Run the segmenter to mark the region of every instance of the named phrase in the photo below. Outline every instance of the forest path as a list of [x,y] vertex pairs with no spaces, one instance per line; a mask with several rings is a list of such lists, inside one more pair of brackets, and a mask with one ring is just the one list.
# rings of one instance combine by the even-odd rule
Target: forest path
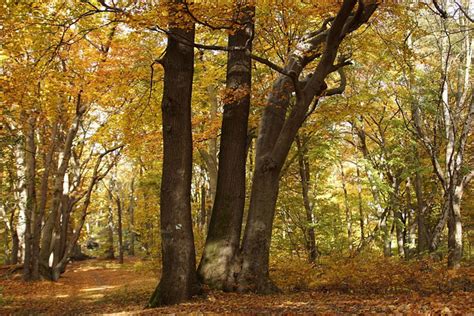
[[[336,288],[321,284],[315,286],[318,290],[297,291],[299,279],[315,271],[292,271],[276,268],[273,272],[275,280],[285,291],[280,294],[263,296],[252,294],[225,293],[205,290],[206,294],[195,298],[189,302],[178,305],[148,310],[143,309],[159,278],[159,272],[153,269],[160,264],[152,261],[143,261],[127,258],[123,266],[112,260],[89,260],[70,264],[67,271],[58,282],[43,281],[31,283],[22,282],[20,275],[0,280],[0,314],[30,315],[43,314],[53,315],[96,314],[119,314],[123,315],[136,314],[200,314],[204,313],[283,314],[364,314],[368,313],[387,314],[474,314],[474,293],[472,287],[474,279],[474,269],[465,268],[452,278],[446,280],[445,286],[437,285],[437,290],[427,292],[425,283],[425,291],[409,289],[398,294],[375,291],[371,294],[348,290],[352,284],[339,283],[335,284]],[[372,273],[361,282],[366,289],[377,276]],[[463,283],[455,287],[451,283],[456,280]],[[432,279],[434,275],[418,275],[419,278],[428,277]],[[414,285],[405,283],[407,288]],[[390,284],[381,284],[388,288]],[[363,278],[356,273],[356,278]],[[319,280],[324,278],[317,274]]]
[[60,315],[86,313],[105,313],[119,311],[142,310],[147,297],[156,285],[159,276],[150,269],[157,263],[127,259],[123,266],[112,260],[103,260],[93,259],[69,264],[67,269],[58,282],[41,281],[32,283],[23,282],[20,275],[15,275],[12,279],[0,280],[2,299],[0,303],[0,314],[34,314],[43,313]]

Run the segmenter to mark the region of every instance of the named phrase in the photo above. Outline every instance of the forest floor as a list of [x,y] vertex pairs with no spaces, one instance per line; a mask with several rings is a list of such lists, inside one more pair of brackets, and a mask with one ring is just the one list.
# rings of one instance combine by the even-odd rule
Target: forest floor
[[326,267],[325,271],[309,266],[277,266],[272,270],[272,275],[276,282],[284,291],[280,294],[263,296],[252,294],[225,293],[205,290],[203,295],[195,298],[190,302],[174,306],[144,310],[147,300],[157,284],[159,273],[153,268],[157,263],[132,259],[127,259],[122,266],[113,261],[94,259],[70,264],[67,271],[58,282],[41,281],[32,283],[22,282],[20,274],[0,279],[0,314],[18,314],[22,315],[41,314],[67,315],[74,314],[143,314],[147,315],[180,313],[189,314],[215,313],[274,314],[363,314],[367,313],[390,314],[474,314],[474,268],[466,267],[456,272],[442,272],[426,263],[404,266],[391,262],[384,262],[385,266],[361,267],[360,262],[340,264],[336,267]]

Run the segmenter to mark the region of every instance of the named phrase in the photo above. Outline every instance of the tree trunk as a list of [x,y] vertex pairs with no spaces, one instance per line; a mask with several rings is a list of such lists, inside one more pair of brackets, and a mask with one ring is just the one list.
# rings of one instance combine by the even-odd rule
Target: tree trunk
[[15,199],[17,202],[18,212],[16,230],[16,235],[18,239],[17,263],[24,263],[25,243],[26,217],[26,207],[27,195],[26,191],[25,162],[24,139],[22,143],[16,146],[14,151],[16,166],[16,172],[15,193]]
[[[329,74],[337,69],[333,64],[335,60],[339,46],[345,35],[355,30],[370,17],[376,8],[376,4],[359,6],[357,14],[351,15],[357,1],[345,0],[342,5],[329,30],[324,26],[319,30],[304,37],[290,57],[284,69],[288,75],[282,74],[274,84],[271,91],[260,122],[259,133],[256,149],[256,161],[250,200],[250,204],[242,246],[242,263],[241,270],[238,276],[238,290],[265,293],[275,292],[277,288],[269,278],[269,253],[275,208],[279,187],[279,176],[294,139],[308,114],[312,112],[311,104],[317,105],[319,98],[324,92],[326,96],[339,93],[344,90],[345,78],[341,72],[341,86],[337,88],[328,90],[325,80]],[[321,57],[313,74],[307,78],[307,82],[301,82],[297,79],[307,64],[319,56]],[[293,91],[295,91],[296,100],[287,116],[287,111]],[[323,46],[323,53],[319,50]]]
[[277,288],[270,279],[269,274],[269,254],[271,239],[272,228],[276,203],[279,187],[279,170],[267,170],[261,160],[257,160],[253,179],[250,204],[250,210],[259,210],[259,212],[249,212],[242,247],[242,252],[243,259],[238,281],[238,291],[245,292],[251,291],[263,294],[277,292]]
[[361,244],[364,243],[365,235],[365,220],[363,207],[362,192],[362,186],[360,174],[360,169],[358,164],[356,167],[357,184],[358,200],[359,219],[360,227],[361,240]]
[[[246,170],[245,169],[247,153],[247,132],[250,101],[251,77],[251,59],[242,51],[228,52],[226,87],[228,95],[225,99],[222,126],[217,183],[217,189],[204,251],[198,270],[199,277],[201,282],[217,289],[231,290],[235,287],[234,272],[235,262],[238,256],[245,199]],[[246,26],[229,35],[228,46],[245,46],[250,39],[253,32],[253,16],[256,9],[253,5],[244,7],[241,23]]]
[[119,263],[123,265],[123,253],[124,255],[123,248],[123,240],[122,221],[122,204],[119,196],[117,196],[115,200],[116,200],[117,210],[117,215],[118,225],[117,230],[118,234],[119,256]]
[[112,184],[109,193],[109,199],[108,203],[109,203],[107,210],[107,247],[108,247],[105,252],[105,259],[107,259],[111,260],[115,259],[114,242],[114,231],[113,210],[113,205],[112,207],[114,200],[111,192],[112,188]]
[[[430,245],[430,239],[427,226],[426,219],[426,212],[427,206],[423,196],[422,178],[419,170],[415,170],[415,181],[414,186],[415,190],[415,194],[417,202],[416,206],[417,208],[416,212],[417,216],[417,227],[418,225],[417,234],[417,241],[418,239],[417,248],[418,255],[429,251]],[[417,151],[415,154],[418,155]]]
[[306,218],[306,227],[305,231],[307,243],[306,247],[308,255],[308,261],[313,264],[317,258],[317,252],[315,235],[314,222],[313,208],[310,201],[309,194],[309,188],[310,174],[309,163],[307,153],[307,148],[306,144],[302,144],[300,139],[297,135],[296,140],[298,155],[299,171],[300,175],[302,192]]
[[405,223],[401,209],[400,200],[400,179],[396,176],[391,176],[387,178],[392,178],[392,190],[391,194],[390,203],[393,209],[394,222],[396,238],[397,242],[397,251],[399,257],[404,258],[405,256],[405,241],[404,237]]
[[[194,43],[194,23],[182,21],[171,21],[170,32],[165,55],[162,61],[164,69],[164,82],[162,103],[163,149],[163,160],[161,190],[160,209],[162,248],[162,268],[161,279],[149,302],[150,307],[174,304],[187,300],[200,291],[196,270],[196,263],[190,199],[191,193],[192,161],[191,102],[194,65],[194,47],[180,43],[176,38],[183,39],[190,43]],[[177,0],[170,2],[170,17],[176,16],[182,1]]]
[[102,180],[116,163],[119,155],[115,156],[115,158],[107,167],[101,166],[101,162],[104,156],[124,146],[123,145],[107,150],[98,157],[93,170],[90,182],[85,193],[78,224],[73,231],[71,238],[67,240],[67,245],[65,248],[63,256],[57,259],[52,267],[45,270],[45,274],[50,279],[54,281],[58,280],[60,276],[66,269],[69,258],[72,257],[86,219],[88,212],[88,208],[91,201],[91,196],[98,182]]
[[416,247],[416,235],[417,225],[415,219],[416,214],[415,207],[412,201],[412,195],[411,191],[412,183],[411,178],[408,177],[406,181],[405,192],[406,200],[405,215],[404,213],[405,221],[404,238],[405,258],[413,257],[414,251],[413,251]]
[[[67,195],[63,195],[61,205],[61,224],[59,230],[59,236],[58,241],[55,245],[54,256],[55,260],[54,261],[53,266],[57,265],[60,260],[65,256],[68,240],[70,229],[70,217],[73,206],[72,203],[72,199]],[[62,274],[65,271],[61,271]]]
[[206,194],[206,190],[207,192],[204,182],[201,186],[200,191],[201,191],[200,198],[200,208],[199,217],[198,221],[200,229],[204,232],[206,227],[207,221],[207,211]]
[[349,246],[349,251],[352,251],[352,217],[351,210],[349,204],[349,200],[346,182],[346,179],[344,169],[342,162],[340,162],[341,174],[342,190],[343,188],[344,197],[345,215],[347,231],[347,235]]
[[[53,157],[55,150],[58,136],[59,126],[59,122],[55,121],[50,138],[50,143],[48,151],[44,155],[44,170],[41,179],[39,194],[39,199],[36,212],[32,222],[32,264],[33,274],[39,277],[40,271],[40,245],[42,230],[42,226],[47,202],[49,178]],[[45,148],[46,144],[44,144]]]
[[35,211],[36,213],[36,189],[35,185],[36,175],[36,145],[35,140],[36,118],[32,115],[27,122],[25,146],[25,163],[26,201],[25,218],[26,216],[25,228],[24,270],[23,275],[24,279],[28,281],[33,280],[38,280],[39,278],[38,270],[33,265],[33,261],[34,263],[32,246],[33,242],[32,227]]
[[129,215],[128,230],[129,236],[129,240],[128,255],[130,256],[134,256],[135,254],[135,243],[136,237],[134,229],[134,223],[135,217],[134,219],[135,201],[135,178],[132,178],[131,186],[130,190],[130,198],[128,210]]
[[[42,234],[40,254],[40,263],[46,266],[50,266],[49,263],[51,254],[54,250],[56,239],[60,234],[59,227],[61,212],[61,203],[63,192],[64,183],[70,160],[72,153],[73,142],[76,136],[82,121],[82,118],[87,108],[81,103],[81,98],[82,90],[76,95],[76,111],[74,119],[66,135],[61,156],[61,161],[56,172],[53,188],[53,197],[51,209],[48,217],[45,221],[44,226],[42,229]],[[60,260],[53,255],[53,261]]]
[[391,213],[391,212],[390,208],[383,213],[385,213],[386,211],[386,215],[382,217],[380,224],[380,228],[382,232],[383,244],[383,252],[385,257],[389,257],[392,255],[391,246],[391,233],[390,228],[388,225],[388,219]]
[[405,242],[404,233],[405,225],[403,215],[400,209],[396,209],[394,213],[394,218],[396,231],[397,245],[398,256],[402,258],[406,257],[405,256]]
[[[379,218],[379,223],[375,230],[380,230],[382,234],[383,246],[383,252],[385,257],[391,256],[391,242],[390,229],[388,225],[388,220],[392,211],[391,205],[387,206],[384,208],[382,204],[382,195],[377,185],[377,177],[379,174],[374,175],[374,174],[370,168],[366,166],[365,170],[369,181],[369,185],[373,198],[375,207]],[[364,157],[367,161],[372,162],[373,161],[366,142],[366,133],[363,126],[359,127],[354,126],[356,130],[359,141],[358,146]],[[365,240],[365,243],[361,243],[361,246],[365,246],[367,244],[367,240]],[[360,117],[360,120],[363,124],[363,117]],[[372,236],[369,240],[373,238]]]
[[460,267],[460,262],[462,258],[462,232],[461,209],[461,204],[463,192],[463,186],[459,185],[454,188],[451,203],[450,211],[448,219],[448,267],[456,269]]
[[14,265],[18,264],[19,262],[19,240],[18,235],[16,229],[13,229],[11,232],[12,244],[11,250],[10,263]]

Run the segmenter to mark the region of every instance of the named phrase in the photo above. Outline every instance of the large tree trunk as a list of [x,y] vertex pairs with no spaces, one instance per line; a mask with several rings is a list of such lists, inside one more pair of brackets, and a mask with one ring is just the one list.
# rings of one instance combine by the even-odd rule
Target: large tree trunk
[[279,170],[267,170],[261,160],[257,160],[253,179],[250,204],[250,210],[259,210],[259,212],[249,212],[242,248],[242,253],[243,259],[238,281],[239,286],[238,290],[245,292],[250,291],[264,294],[269,293],[277,292],[278,288],[274,285],[269,276],[269,254],[271,239],[272,228],[276,203],[279,187]]
[[[163,144],[163,159],[160,210],[162,246],[162,268],[161,279],[149,302],[150,307],[174,304],[187,300],[200,291],[196,270],[196,263],[190,199],[191,193],[192,161],[191,104],[191,100],[194,66],[194,52],[192,46],[186,45],[176,39],[182,39],[190,43],[194,43],[194,23],[182,21],[171,21],[170,34],[165,55],[162,61],[164,69],[164,82],[162,102]],[[176,0],[170,3],[170,17],[175,16],[182,1]]]
[[[287,73],[280,76],[273,86],[260,123],[259,134],[257,141],[255,169],[251,194],[249,211],[242,246],[242,267],[238,277],[238,290],[243,291],[254,291],[262,293],[269,293],[278,290],[269,278],[269,253],[274,215],[279,186],[279,175],[297,132],[310,112],[310,103],[315,105],[324,92],[326,96],[340,93],[344,90],[345,78],[341,73],[341,87],[327,90],[325,80],[329,74],[340,68],[334,65],[339,45],[345,36],[356,29],[369,18],[376,8],[376,4],[359,6],[356,14],[351,13],[357,2],[353,0],[345,0],[328,30],[326,24],[319,30],[304,37],[290,57],[283,71]],[[319,56],[321,57],[313,74],[307,78],[307,82],[298,81],[299,76],[307,64]],[[295,91],[296,100],[287,116],[287,111],[291,95]],[[319,51],[322,46],[323,52]]]
[[[239,248],[242,222],[245,200],[245,186],[247,147],[247,132],[250,101],[251,77],[251,59],[242,51],[232,51],[228,53],[226,87],[229,94],[224,104],[224,112],[223,117],[216,193],[207,237],[203,255],[198,270],[201,282],[217,289],[232,290],[235,286],[234,276],[236,259],[239,253]],[[252,4],[243,8],[243,14],[240,22],[246,26],[229,35],[228,46],[230,47],[247,45],[253,33],[253,17],[255,8]]]

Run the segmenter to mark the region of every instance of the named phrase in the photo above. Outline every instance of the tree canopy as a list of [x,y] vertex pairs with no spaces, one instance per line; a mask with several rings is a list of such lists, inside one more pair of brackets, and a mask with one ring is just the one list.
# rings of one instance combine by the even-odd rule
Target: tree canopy
[[[317,1],[185,1],[74,0],[22,1],[1,1],[0,100],[0,262],[27,281],[57,281],[70,270],[70,261],[98,258],[150,265],[160,273],[158,287],[147,292],[147,307],[178,304],[208,291],[268,294],[282,293],[287,283],[273,269],[301,276],[309,288],[318,273],[326,273],[328,290],[339,289],[352,276],[336,277],[335,266],[348,271],[366,261],[374,265],[387,264],[398,275],[421,268],[427,261],[441,274],[450,269],[471,273],[474,213],[474,104],[472,66],[474,46],[473,3],[463,0],[382,2],[373,0]],[[473,280],[468,278],[463,289],[471,294]]]

